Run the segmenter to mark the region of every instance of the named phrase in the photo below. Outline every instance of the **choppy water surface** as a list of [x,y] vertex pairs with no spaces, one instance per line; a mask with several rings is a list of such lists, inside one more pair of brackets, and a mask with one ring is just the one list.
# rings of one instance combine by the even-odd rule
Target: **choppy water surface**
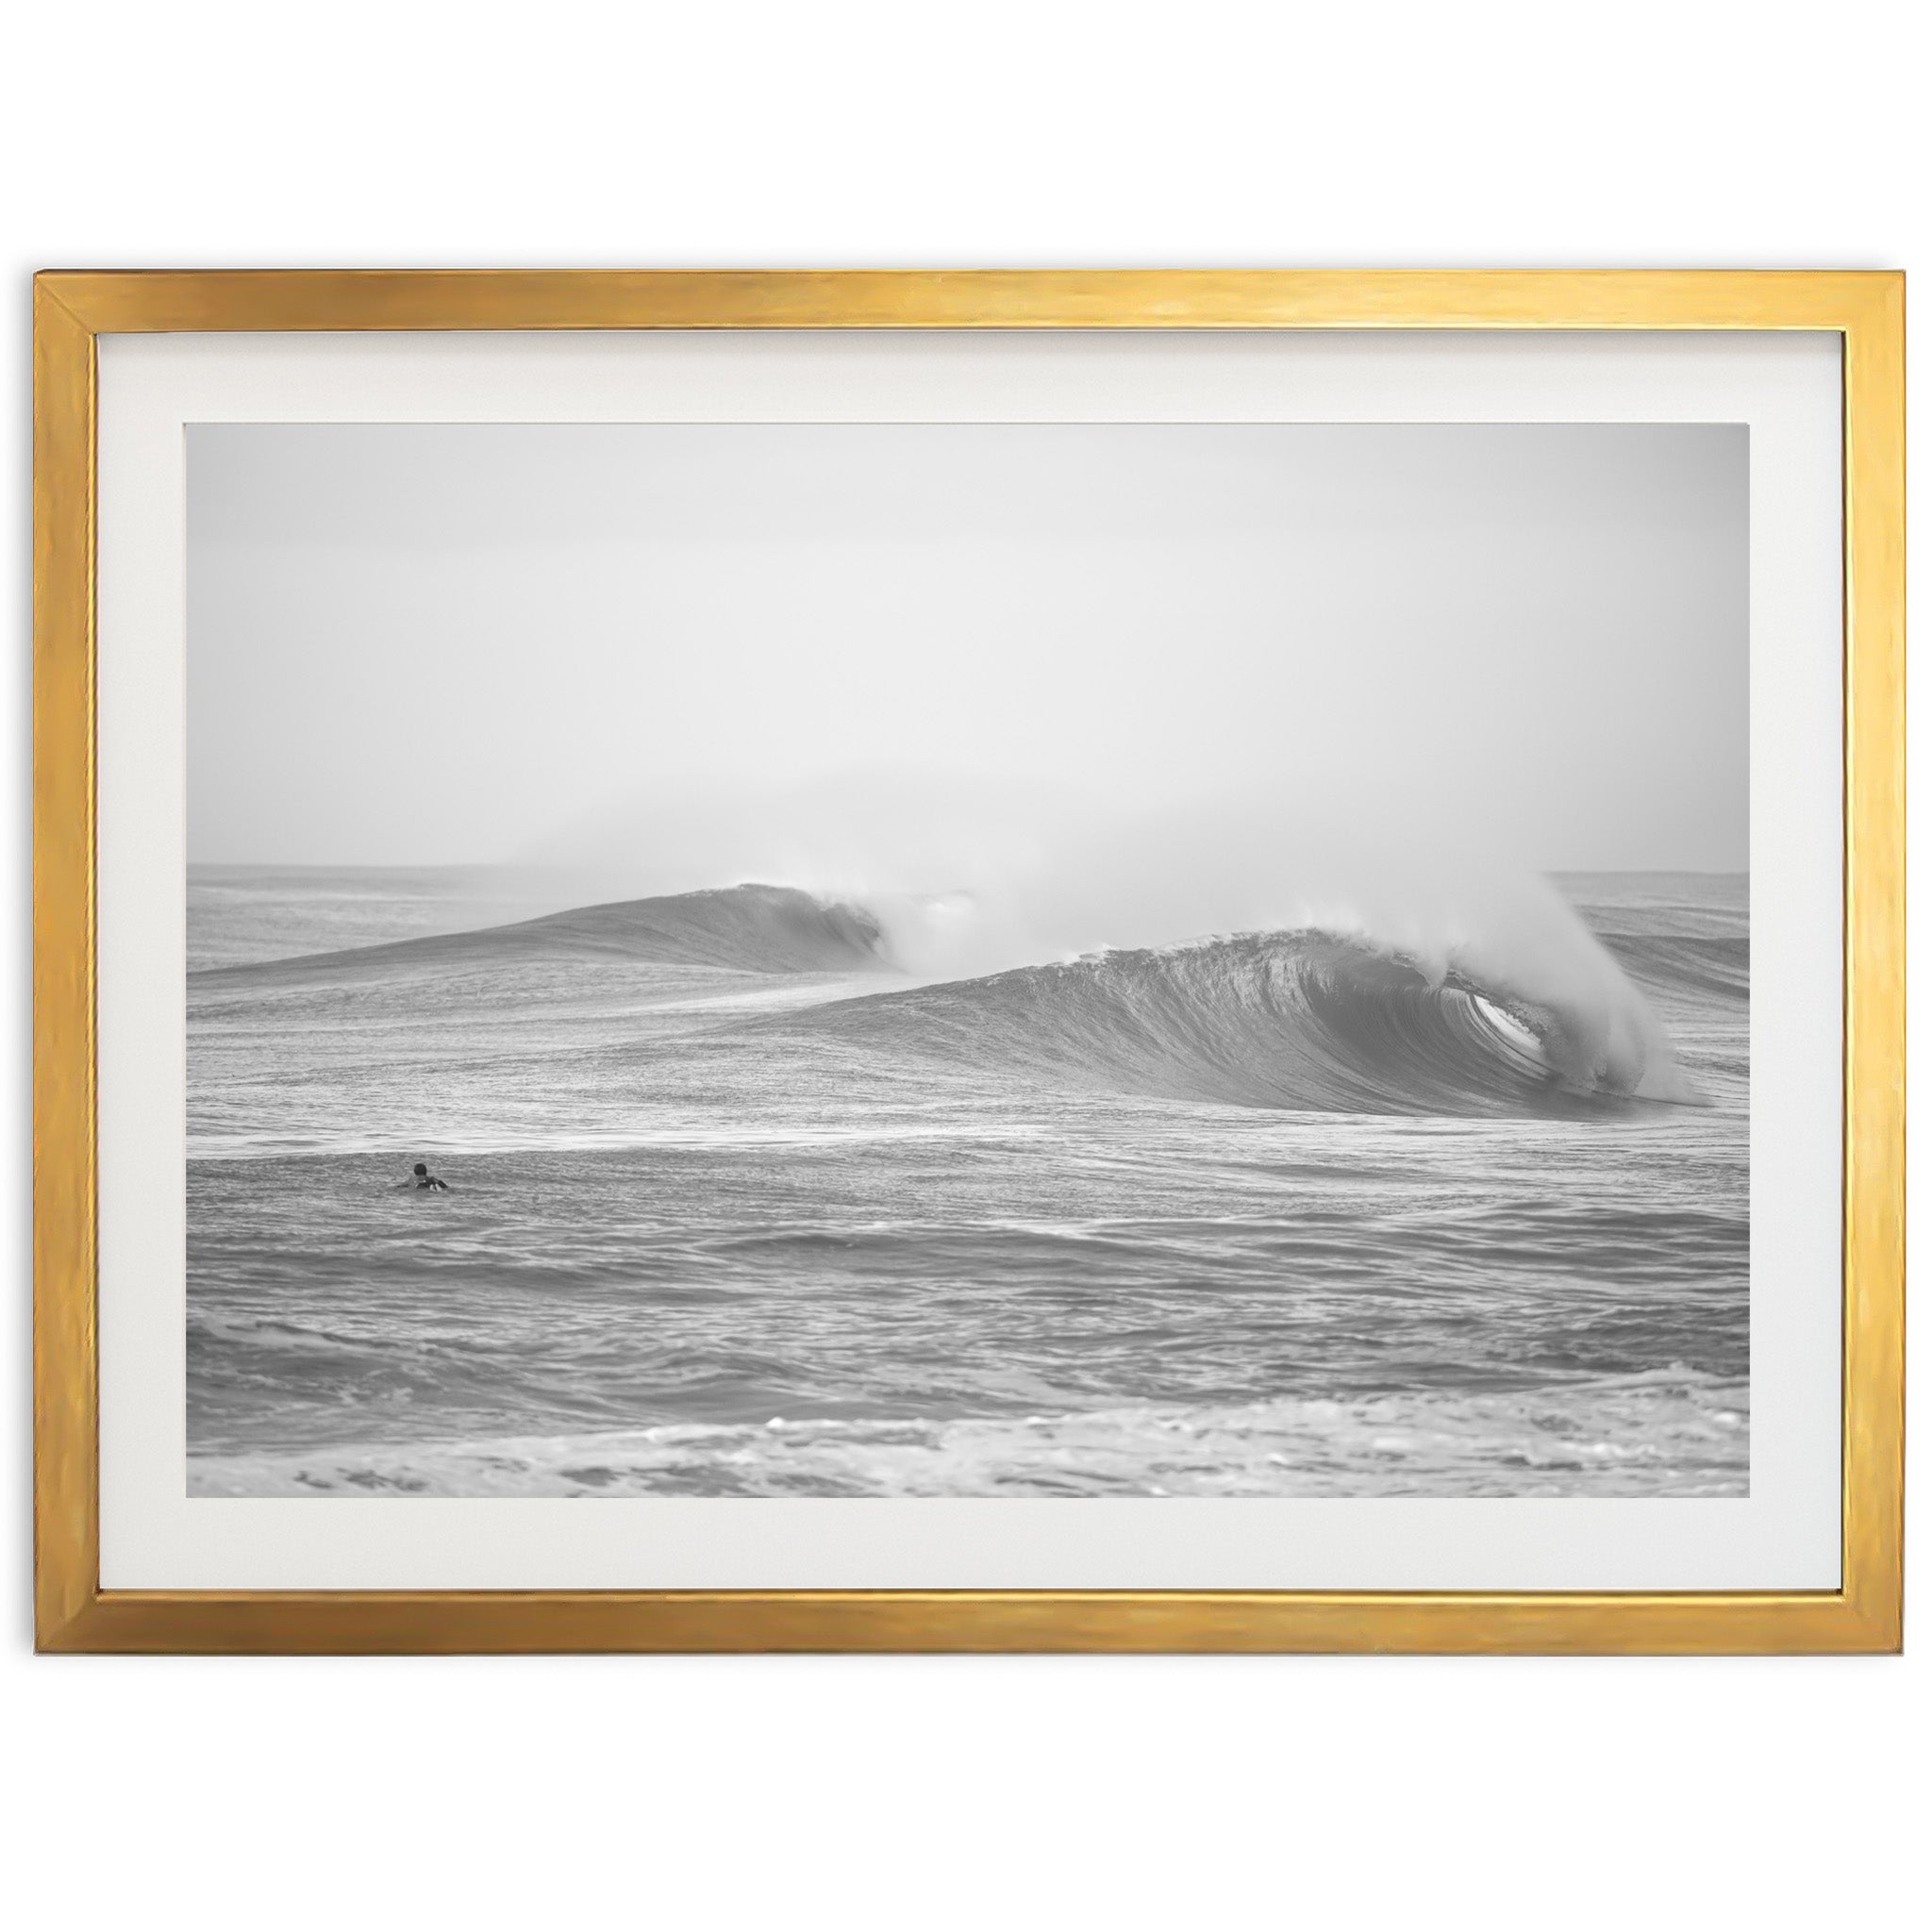
[[[748,887],[445,933],[433,874],[225,874],[190,903],[197,958],[231,963],[190,975],[189,1415],[191,1491],[200,1494],[1224,1495],[1742,1494],[1748,1488],[1748,900],[1743,879],[1654,874],[1569,878],[1562,888],[1619,970],[1563,998],[1493,959],[1429,966],[1330,932],[1255,934],[924,985],[893,969],[891,941],[867,910]],[[396,1189],[421,1158],[451,1183],[448,1194]],[[314,950],[339,917],[347,950]]]

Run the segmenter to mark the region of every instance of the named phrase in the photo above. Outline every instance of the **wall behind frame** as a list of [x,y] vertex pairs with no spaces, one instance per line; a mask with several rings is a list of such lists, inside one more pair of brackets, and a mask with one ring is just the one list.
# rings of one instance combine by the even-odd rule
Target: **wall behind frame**
[[1840,1909],[1922,1905],[1928,1887],[1904,1786],[1932,1710],[1923,1657],[1848,1661],[372,1660],[33,1659],[28,1653],[26,705],[27,275],[36,266],[1072,264],[1924,266],[1932,260],[1907,137],[1928,105],[1902,46],[1905,8],[1854,0],[1823,34],[1775,35],[1721,6],[1632,4],[1608,16],[1495,5],[1301,19],[1280,8],[962,6],[649,11],[564,4],[515,35],[420,3],[260,11],[194,0],[169,10],[38,8],[11,36],[32,87],[5,123],[9,448],[1,482],[18,672],[7,684],[10,1012],[4,1201],[20,1289],[0,1336],[12,1407],[0,1445],[11,1591],[3,1657],[14,1890],[84,1926],[175,1902],[208,1924],[574,1923],[608,1915],[688,1924],[1226,1922],[1342,1915],[1352,1924],[1797,1924]]

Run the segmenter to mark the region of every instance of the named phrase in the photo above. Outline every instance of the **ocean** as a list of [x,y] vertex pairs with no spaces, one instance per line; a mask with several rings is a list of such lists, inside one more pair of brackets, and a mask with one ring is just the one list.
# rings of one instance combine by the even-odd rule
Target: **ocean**
[[[189,885],[188,1488],[194,1496],[1737,1496],[1749,1491],[1748,880],[1733,874],[1587,874],[1556,879],[1602,971],[1558,999],[1500,954],[1427,960],[1359,932],[1306,927],[1037,960],[969,978],[909,974],[877,908],[758,884],[595,907],[542,907],[475,873],[192,867]],[[448,1191],[412,1185],[421,1160]]]

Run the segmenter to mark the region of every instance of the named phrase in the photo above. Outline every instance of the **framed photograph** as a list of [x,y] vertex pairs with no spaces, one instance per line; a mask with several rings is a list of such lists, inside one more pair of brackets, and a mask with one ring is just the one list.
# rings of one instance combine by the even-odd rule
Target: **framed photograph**
[[46,1650],[997,1650],[1887,1651],[1900,1636],[1903,1341],[1903,278],[1885,273],[58,273],[35,282],[35,1404],[37,1641]]

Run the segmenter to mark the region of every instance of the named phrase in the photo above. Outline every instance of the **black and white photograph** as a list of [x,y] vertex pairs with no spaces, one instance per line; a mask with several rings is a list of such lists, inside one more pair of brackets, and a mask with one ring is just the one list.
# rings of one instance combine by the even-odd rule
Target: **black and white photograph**
[[1663,1498],[1750,1494],[1749,433],[1727,424],[197,424],[188,431],[188,1478],[194,1497]]

